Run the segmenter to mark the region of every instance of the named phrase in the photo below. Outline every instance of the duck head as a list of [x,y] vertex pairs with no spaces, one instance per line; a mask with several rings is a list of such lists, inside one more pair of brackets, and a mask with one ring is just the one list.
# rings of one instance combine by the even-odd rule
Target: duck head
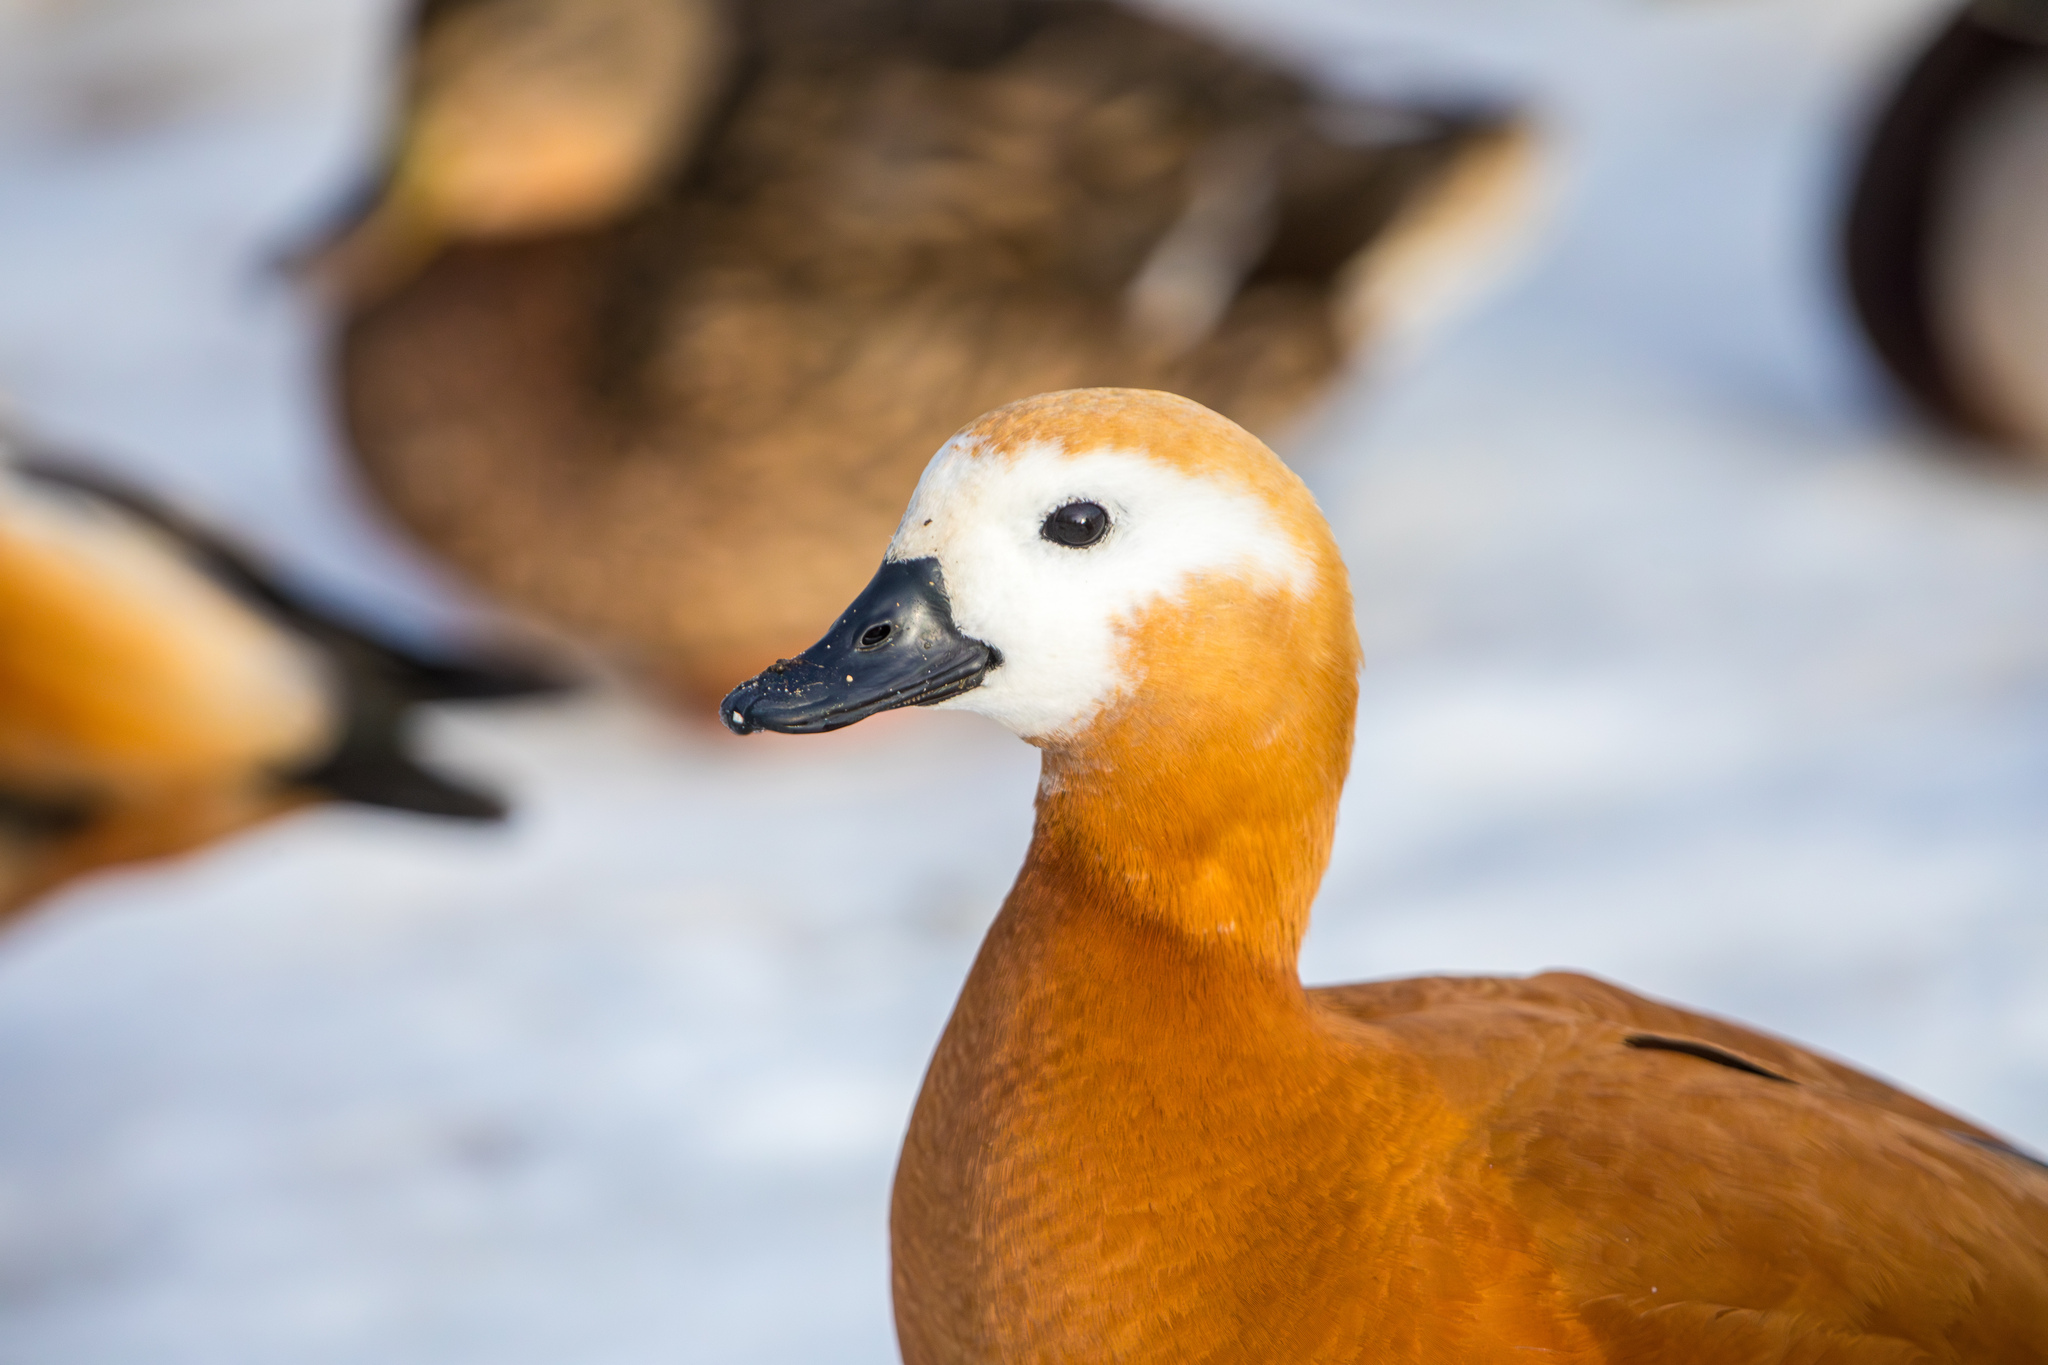
[[361,308],[396,292],[443,247],[460,242],[521,240],[597,228],[640,206],[694,147],[730,74],[732,44],[726,7],[713,0],[428,0],[420,5],[401,111],[384,179],[326,239],[297,254],[293,264],[329,295]]
[[952,438],[930,462],[876,576],[820,641],[796,658],[780,661],[727,696],[721,718],[732,731],[828,732],[898,706],[935,706],[980,712],[1043,748],[1082,747],[1097,728],[1140,709],[1173,714],[1175,729],[1285,713],[1302,690],[1356,670],[1345,573],[1312,497],[1292,472],[1244,429],[1186,399],[1140,390],[1079,390],[1038,396],[989,413]]
[[875,579],[816,645],[734,689],[720,708],[733,731],[825,732],[898,706],[931,705],[982,713],[1045,751],[1040,797],[1040,839],[1056,828],[1096,876],[1156,889],[1178,874],[1254,880],[1298,905],[1273,947],[1295,943],[1323,865],[1349,753],[1359,654],[1345,569],[1311,493],[1263,444],[1232,422],[1186,399],[1151,391],[1103,389],[1044,394],[989,413],[946,442],[926,469]]

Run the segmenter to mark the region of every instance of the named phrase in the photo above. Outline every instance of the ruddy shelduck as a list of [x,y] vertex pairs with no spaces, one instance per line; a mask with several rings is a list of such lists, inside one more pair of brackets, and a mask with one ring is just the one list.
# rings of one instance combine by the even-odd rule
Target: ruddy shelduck
[[93,868],[182,852],[316,799],[339,799],[469,820],[495,820],[505,812],[497,797],[432,770],[414,756],[410,730],[416,702],[433,699],[516,695],[556,685],[544,674],[497,660],[432,660],[390,645],[302,599],[242,552],[168,508],[75,464],[11,461],[0,443],[0,917],[20,908],[43,892]]
[[736,677],[803,646],[886,536],[925,454],[971,416],[1022,393],[1100,383],[1175,388],[1266,431],[1298,414],[1360,348],[1400,347],[1452,314],[1524,237],[1536,135],[1525,117],[1469,98],[1350,100],[1316,92],[1275,61],[1142,5],[1066,0],[435,0],[421,6],[387,175],[361,221],[315,264],[342,298],[334,377],[339,413],[371,487],[404,525],[480,588],[584,638],[701,712]]
[[932,1061],[906,1137],[892,1200],[893,1281],[900,1346],[909,1365],[1044,1362],[1498,1363],[1550,1360],[1617,1365],[1852,1365],[2048,1361],[2048,1169],[1981,1128],[1800,1047],[1577,975],[1422,979],[1304,990],[1295,963],[1348,769],[1360,657],[1345,569],[1311,494],[1256,438],[1195,403],[1159,392],[1087,390],[1044,395],[992,412],[947,441],[927,468],[875,579],[817,645],[739,687],[723,703],[732,730],[826,731],[893,707],[934,704],[988,715],[1043,750],[1036,826],[1023,869],[987,937]]

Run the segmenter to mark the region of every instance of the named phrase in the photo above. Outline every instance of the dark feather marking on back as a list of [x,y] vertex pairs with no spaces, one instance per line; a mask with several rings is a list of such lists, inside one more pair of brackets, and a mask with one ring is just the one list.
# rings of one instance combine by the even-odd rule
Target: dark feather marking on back
[[1650,1034],[1632,1034],[1623,1040],[1624,1046],[1638,1050],[1661,1051],[1683,1054],[1735,1070],[1781,1083],[1796,1084],[1790,1077],[1768,1069],[1737,1054],[1697,1040],[1674,1038]]

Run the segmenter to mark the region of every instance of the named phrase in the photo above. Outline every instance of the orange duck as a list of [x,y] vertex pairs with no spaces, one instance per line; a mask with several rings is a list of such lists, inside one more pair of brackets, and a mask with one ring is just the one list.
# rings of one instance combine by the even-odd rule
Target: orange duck
[[73,464],[12,460],[0,439],[0,920],[67,880],[100,867],[184,852],[315,800],[338,799],[464,820],[497,820],[505,813],[497,797],[422,764],[409,734],[418,703],[431,700],[516,695],[555,687],[553,680],[503,661],[428,659],[389,645],[294,595],[234,548],[164,507]]
[[1060,0],[438,0],[422,6],[389,176],[359,224],[317,261],[345,313],[335,357],[339,408],[370,485],[404,524],[482,588],[574,632],[684,696],[713,700],[733,679],[801,646],[867,570],[921,458],[964,420],[1020,393],[1104,382],[1181,389],[1265,431],[1293,416],[1336,375],[1356,345],[1398,342],[1457,303],[1520,227],[1531,130],[1494,110],[1333,101],[1267,61],[1118,3]]
[[959,432],[929,464],[875,579],[819,643],[734,690],[721,713],[732,730],[825,731],[892,707],[935,704],[990,715],[1044,752],[1035,831],[1023,869],[983,945],[925,1078],[896,1175],[892,1227],[897,1328],[908,1365],[1071,1361],[1649,1365],[1918,1365],[2048,1361],[2048,1169],[1973,1124],[1800,1047],[1579,976],[1415,980],[1304,990],[1295,964],[1348,768],[1359,657],[1346,571],[1311,494],[1255,437],[1193,402],[1158,392],[1091,390],[1044,395],[997,410]]

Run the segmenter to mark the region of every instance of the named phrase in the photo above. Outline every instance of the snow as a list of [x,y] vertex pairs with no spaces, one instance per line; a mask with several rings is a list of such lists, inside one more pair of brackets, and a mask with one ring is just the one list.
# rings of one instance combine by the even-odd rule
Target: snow
[[[1471,71],[1544,97],[1561,147],[1553,216],[1522,281],[1432,349],[1364,374],[1291,442],[1351,560],[1368,651],[1357,762],[1304,970],[1313,979],[1570,965],[1793,1035],[1889,1075],[2040,1147],[2048,1133],[2048,485],[1965,459],[1891,412],[1840,321],[1826,251],[1846,129],[1931,8],[1925,0],[1292,0],[1202,4],[1349,79],[1431,85]],[[884,1219],[893,1153],[929,1047],[1027,838],[1035,755],[973,717],[913,712],[816,740],[734,739],[611,694],[435,717],[436,752],[519,793],[519,819],[486,832],[350,810],[318,810],[169,866],[104,876],[59,896],[0,951],[0,1362],[418,1365],[890,1360]],[[10,0],[0,18],[0,387],[32,426],[149,478],[282,555],[302,579],[405,630],[430,633],[474,609],[351,497],[320,411],[317,324],[262,262],[317,219],[373,136],[374,68],[391,12],[330,0]]]

